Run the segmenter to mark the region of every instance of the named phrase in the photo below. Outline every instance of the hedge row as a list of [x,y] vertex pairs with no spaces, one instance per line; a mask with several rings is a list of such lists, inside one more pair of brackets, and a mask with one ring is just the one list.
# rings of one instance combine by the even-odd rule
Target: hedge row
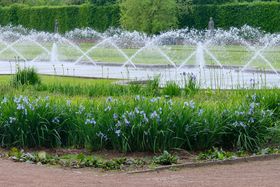
[[0,25],[5,25],[9,24],[18,25],[22,25],[27,28],[32,28],[43,31],[47,31],[52,32],[54,29],[54,22],[57,18],[59,22],[59,31],[63,33],[63,32],[67,31],[75,29],[73,28],[90,27],[94,28],[97,30],[102,31],[106,30],[110,26],[118,27],[119,25],[120,14],[118,5],[95,6],[95,5],[68,6],[49,7],[47,6],[34,7],[19,5],[7,7],[0,8]]
[[273,32],[280,32],[280,3],[274,2],[269,3],[261,2],[257,2],[255,3],[239,3],[220,5],[198,5],[190,7],[180,7],[179,18],[179,27],[192,27],[200,29],[206,28],[209,20],[209,17],[213,17],[215,21],[217,27],[224,28],[228,28],[232,26],[240,27],[246,24],[255,27],[259,27],[266,31]]
[[[114,4],[112,5],[106,5],[102,6],[92,5],[70,6],[46,7],[48,6],[34,7],[24,6],[20,5],[8,7],[0,7],[0,25],[6,25],[10,23],[16,25],[20,24],[28,28],[33,28],[39,30],[48,31],[52,32],[54,29],[54,21],[56,18],[59,20],[60,32],[63,32],[83,27],[91,27],[99,31],[103,31],[112,26],[115,27],[119,27],[120,13],[119,5]],[[190,27],[201,29],[206,28],[210,17],[214,18],[217,27],[226,28],[233,26],[239,27],[246,24],[256,27],[260,27],[264,30],[271,32],[280,32],[280,3],[274,2],[269,3],[263,2],[256,2],[254,3],[238,3],[219,5],[208,5],[178,6],[179,28]]]
[[[220,4],[227,3],[242,2],[261,2],[259,1],[268,2],[279,2],[279,0],[193,0],[191,1],[193,5],[194,4],[198,4],[202,5],[209,4]],[[176,1],[183,2],[189,2],[190,0],[178,0]]]

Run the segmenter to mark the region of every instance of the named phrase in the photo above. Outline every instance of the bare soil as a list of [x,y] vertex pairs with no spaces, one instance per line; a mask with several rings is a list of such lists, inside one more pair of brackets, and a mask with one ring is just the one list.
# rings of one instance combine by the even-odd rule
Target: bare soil
[[106,172],[90,169],[67,169],[41,166],[24,163],[18,163],[8,160],[0,159],[0,186],[52,186],[111,186],[172,186],[213,186],[217,187],[234,186],[273,186],[278,187],[280,183],[280,159],[265,161],[260,161],[230,165],[225,165],[188,169],[190,168],[174,171],[165,171],[131,175],[120,172]]

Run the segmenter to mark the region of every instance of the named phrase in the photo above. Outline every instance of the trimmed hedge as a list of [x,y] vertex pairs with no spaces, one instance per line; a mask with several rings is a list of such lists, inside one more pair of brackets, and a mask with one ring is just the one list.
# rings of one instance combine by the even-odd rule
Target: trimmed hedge
[[[222,4],[227,3],[242,2],[255,2],[259,1],[268,2],[274,2],[272,1],[277,2],[275,1],[279,2],[279,0],[192,0],[192,3],[195,4],[205,5],[206,4]],[[183,2],[187,2],[190,0],[177,0]]]
[[72,30],[75,28],[88,27],[94,28],[99,31],[103,31],[112,26],[117,28],[119,25],[120,14],[118,5],[95,6],[95,5],[68,6],[63,6],[51,7],[47,6],[33,7],[21,5],[15,5],[13,6],[0,8],[0,25],[5,25],[9,24],[18,25],[22,25],[27,28],[32,28],[37,30],[53,32],[54,28],[54,22],[57,18],[59,22],[59,30],[62,34],[67,31]]
[[259,27],[265,31],[274,32],[280,32],[280,3],[274,2],[269,3],[263,2],[257,2],[255,3],[238,3],[219,5],[196,5],[191,7],[179,7],[181,11],[179,13],[179,21],[180,27],[192,27],[200,29],[207,28],[208,22],[210,17],[213,17],[215,22],[216,26],[222,28],[228,28],[232,26],[238,27],[242,26],[246,24],[255,27]]
[[[59,31],[62,33],[76,28],[87,27],[91,27],[99,31],[103,31],[110,27],[119,27],[120,13],[119,6],[116,4],[100,6],[96,5],[88,5],[67,6],[47,6],[33,7],[21,5],[16,5],[8,7],[0,7],[0,25],[5,25],[10,24],[16,25],[20,24],[27,28],[31,28],[39,30],[52,32],[54,29],[54,21],[57,17],[59,21]],[[271,32],[280,32],[280,3],[274,2],[256,2],[254,3],[235,3],[219,5],[188,5],[178,4],[178,19],[179,28],[189,27],[193,28],[202,29],[207,28],[209,17],[213,17],[217,27],[224,28],[228,28],[232,26],[239,27],[246,24],[256,27],[261,27],[263,30]]]

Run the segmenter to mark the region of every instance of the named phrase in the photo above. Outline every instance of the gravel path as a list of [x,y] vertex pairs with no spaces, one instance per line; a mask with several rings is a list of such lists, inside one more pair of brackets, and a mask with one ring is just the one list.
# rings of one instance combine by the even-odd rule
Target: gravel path
[[273,186],[278,187],[280,184],[280,159],[276,160],[254,162],[229,165],[205,167],[201,168],[184,169],[176,171],[166,171],[150,173],[130,175],[124,173],[112,172],[104,172],[88,169],[77,170],[71,169],[54,168],[23,163],[16,163],[12,161],[0,159],[0,186],[48,186],[52,187],[57,186],[71,186],[75,187],[90,186],[130,186],[141,186],[145,187],[150,186],[211,186],[219,187],[232,186]]

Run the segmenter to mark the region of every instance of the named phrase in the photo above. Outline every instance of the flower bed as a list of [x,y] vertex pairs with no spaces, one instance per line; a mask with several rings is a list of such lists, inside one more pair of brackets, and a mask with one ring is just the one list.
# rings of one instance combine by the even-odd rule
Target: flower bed
[[244,101],[226,105],[223,101],[210,105],[180,98],[172,99],[163,97],[151,98],[140,96],[132,97],[87,99],[83,101],[69,100],[58,97],[48,97],[44,98],[23,96],[13,97],[3,97],[0,105],[1,109],[0,120],[0,138],[2,147],[66,147],[87,148],[95,150],[106,149],[112,149],[125,152],[132,151],[161,151],[176,148],[191,150],[205,150],[214,146],[229,149],[237,149],[253,151],[268,143],[280,141],[278,135],[280,111],[280,95],[276,92],[264,92],[264,93],[247,95]]

